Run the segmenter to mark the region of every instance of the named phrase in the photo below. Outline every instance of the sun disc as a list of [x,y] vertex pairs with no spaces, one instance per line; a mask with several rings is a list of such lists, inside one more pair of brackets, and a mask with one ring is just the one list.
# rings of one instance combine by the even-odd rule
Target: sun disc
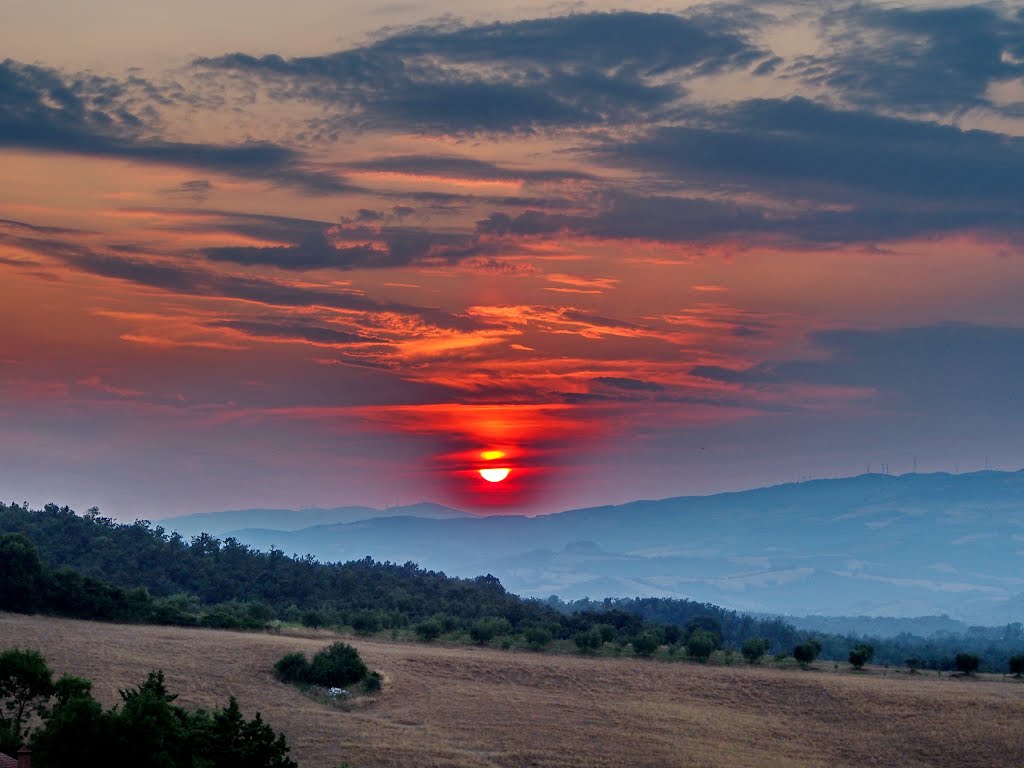
[[481,477],[485,480],[491,483],[497,483],[506,479],[510,472],[510,468],[505,467],[501,468],[493,467],[479,469],[478,471]]

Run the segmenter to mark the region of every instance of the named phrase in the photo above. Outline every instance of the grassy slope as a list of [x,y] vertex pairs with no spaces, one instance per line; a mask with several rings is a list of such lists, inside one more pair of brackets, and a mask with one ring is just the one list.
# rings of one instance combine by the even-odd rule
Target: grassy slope
[[0,645],[40,648],[58,673],[69,672],[94,680],[96,695],[109,705],[118,701],[117,688],[140,683],[149,669],[164,668],[169,686],[186,706],[216,706],[235,693],[247,717],[259,710],[275,729],[284,731],[302,768],[321,768],[347,762],[354,768],[378,767],[591,766],[981,766],[1024,764],[1024,685],[1008,680],[961,680],[948,677],[836,673],[826,664],[820,672],[670,664],[626,659],[602,659],[354,640],[369,665],[385,674],[386,690],[377,701],[345,711],[318,704],[272,678],[272,663],[289,650],[316,651],[332,640],[326,633],[319,639],[152,626],[124,626],[0,613]]

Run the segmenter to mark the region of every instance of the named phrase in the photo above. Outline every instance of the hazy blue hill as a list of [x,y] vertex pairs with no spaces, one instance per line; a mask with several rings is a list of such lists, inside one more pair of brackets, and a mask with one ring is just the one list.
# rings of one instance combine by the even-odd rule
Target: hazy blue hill
[[574,510],[542,517],[378,517],[287,531],[278,525],[234,529],[231,534],[261,549],[273,545],[291,553],[310,553],[327,562],[370,556],[397,562],[412,561],[462,577],[492,572],[514,593],[544,598],[555,592],[564,598],[651,595],[688,597],[749,611],[795,614],[912,616],[945,614],[972,623],[1003,623],[1024,617],[1024,472],[984,472],[961,475],[938,474],[893,476],[874,474],[842,479],[812,481],[702,497],[683,497]]
[[437,504],[422,502],[412,505],[383,509],[361,506],[349,506],[333,508],[310,508],[298,510],[274,509],[253,509],[200,513],[164,519],[157,522],[169,531],[176,531],[187,539],[204,532],[219,536],[238,529],[258,528],[285,531],[293,531],[319,525],[357,522],[370,519],[397,516],[406,516],[439,519],[472,516],[467,513]]

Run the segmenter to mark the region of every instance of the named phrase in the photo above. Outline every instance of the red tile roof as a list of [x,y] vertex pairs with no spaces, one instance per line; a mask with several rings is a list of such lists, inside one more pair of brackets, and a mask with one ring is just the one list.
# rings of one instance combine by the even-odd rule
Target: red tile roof
[[18,763],[17,759],[9,756],[3,753],[0,753],[0,768],[18,768]]

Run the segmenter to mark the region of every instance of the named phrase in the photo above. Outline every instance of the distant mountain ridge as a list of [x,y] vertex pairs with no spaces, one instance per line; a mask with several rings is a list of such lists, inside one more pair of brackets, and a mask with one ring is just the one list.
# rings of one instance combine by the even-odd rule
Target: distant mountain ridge
[[379,509],[365,506],[347,506],[331,508],[307,508],[298,510],[278,509],[252,509],[199,513],[169,518],[158,521],[167,531],[176,531],[187,538],[203,533],[220,536],[236,529],[265,528],[282,531],[294,531],[319,525],[340,524],[385,517],[406,516],[433,519],[443,519],[472,516],[468,513],[430,502],[421,502],[416,504]]
[[621,505],[580,509],[534,518],[515,516],[434,518],[383,516],[290,530],[262,526],[226,532],[253,546],[315,556],[324,561],[359,559],[367,555],[399,563],[411,561],[461,577],[493,572],[512,591],[525,596],[574,598],[632,596],[686,597],[747,611],[792,615],[859,616],[915,616],[944,614],[969,623],[997,624],[1020,620],[1024,612],[1024,472],[987,471],[968,474],[863,475],[849,478],[810,481],[715,495],[639,501]]

